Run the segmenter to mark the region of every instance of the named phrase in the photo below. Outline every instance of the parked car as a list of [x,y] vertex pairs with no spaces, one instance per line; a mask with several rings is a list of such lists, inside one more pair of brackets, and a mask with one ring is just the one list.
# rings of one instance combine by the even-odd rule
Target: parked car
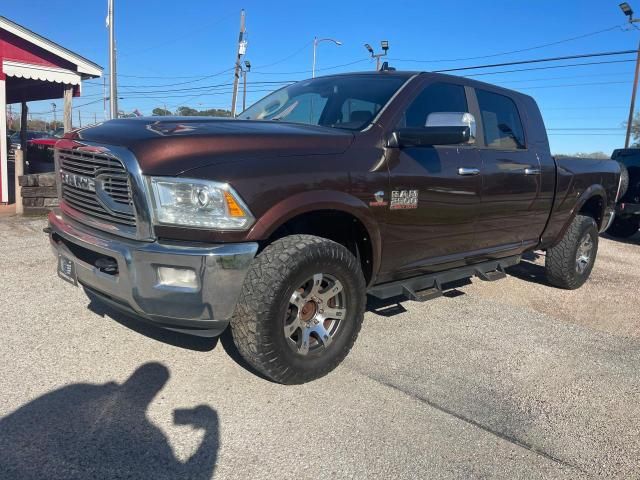
[[623,185],[620,199],[616,207],[616,216],[610,227],[606,232],[612,236],[619,238],[627,238],[637,233],[640,228],[640,148],[631,148],[627,149],[618,149],[613,151],[612,159],[620,163],[623,173]]
[[525,251],[546,250],[546,273],[550,284],[567,289],[579,288],[591,274],[598,248],[598,235],[612,220],[620,184],[620,170],[616,161],[552,157],[543,121],[535,101],[527,95],[472,80],[430,73],[384,71],[338,75],[302,81],[268,95],[234,119],[167,117],[118,119],[71,133],[56,144],[56,160],[60,175],[60,208],[49,214],[49,240],[57,253],[59,276],[84,288],[90,296],[135,316],[173,330],[207,336],[219,335],[230,324],[234,341],[246,361],[269,378],[287,384],[307,382],[331,371],[343,360],[356,340],[363,320],[367,293],[383,300],[401,295],[419,302],[442,294],[443,283],[476,275],[487,281],[505,277],[504,269],[519,262]]
[[54,159],[54,147],[59,138],[55,137],[47,137],[30,140],[27,142],[27,164],[26,166],[28,173],[40,173],[51,172],[55,170]]
[[[15,132],[9,137],[8,144],[8,159],[11,161],[15,161],[15,150],[20,149],[21,147],[21,143],[20,132]],[[27,142],[37,139],[49,138],[53,138],[53,136],[47,132],[41,131],[37,131],[27,130]]]

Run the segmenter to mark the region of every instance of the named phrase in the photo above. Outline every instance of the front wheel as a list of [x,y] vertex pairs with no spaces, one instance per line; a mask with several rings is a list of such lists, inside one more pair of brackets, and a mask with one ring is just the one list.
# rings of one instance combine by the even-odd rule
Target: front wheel
[[591,217],[577,214],[561,241],[553,247],[547,250],[545,264],[545,268],[548,281],[556,287],[568,289],[576,289],[583,285],[588,278],[594,265],[598,247],[598,231],[596,221]]
[[277,382],[287,384],[304,383],[325,375],[335,368],[346,356],[354,343],[361,327],[366,303],[366,286],[359,262],[344,246],[323,238],[307,235],[293,235],[277,240],[268,246],[255,258],[247,275],[231,326],[234,342],[242,356],[258,371]]

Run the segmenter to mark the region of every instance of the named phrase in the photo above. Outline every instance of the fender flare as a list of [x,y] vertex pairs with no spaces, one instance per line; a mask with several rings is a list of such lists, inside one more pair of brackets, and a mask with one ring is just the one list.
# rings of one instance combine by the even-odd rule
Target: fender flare
[[351,215],[360,221],[368,233],[372,250],[372,269],[373,279],[377,275],[380,264],[382,245],[381,235],[379,223],[367,205],[361,200],[354,196],[344,192],[329,190],[313,190],[295,194],[280,201],[267,210],[264,214],[260,216],[247,235],[247,240],[257,241],[266,239],[282,225],[288,221],[302,214],[323,210],[333,210],[343,212]]
[[[564,236],[569,227],[584,205],[592,198],[596,196],[601,196],[603,199],[603,205],[601,215],[601,219],[604,219],[607,206],[607,197],[606,189],[600,184],[593,184],[586,189],[578,198],[567,220],[558,234],[551,243],[552,246],[557,244]],[[598,225],[599,230],[602,225]]]

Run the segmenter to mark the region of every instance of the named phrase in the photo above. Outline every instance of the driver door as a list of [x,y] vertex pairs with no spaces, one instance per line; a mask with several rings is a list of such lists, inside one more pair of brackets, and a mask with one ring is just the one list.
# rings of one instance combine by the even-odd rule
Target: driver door
[[[389,149],[390,203],[387,219],[382,271],[396,272],[393,278],[398,278],[450,268],[464,263],[464,257],[474,249],[475,219],[480,200],[481,178],[481,159],[474,145],[415,146]],[[425,128],[430,113],[443,112],[469,112],[465,87],[459,83],[430,83],[423,89],[405,111],[398,127]]]

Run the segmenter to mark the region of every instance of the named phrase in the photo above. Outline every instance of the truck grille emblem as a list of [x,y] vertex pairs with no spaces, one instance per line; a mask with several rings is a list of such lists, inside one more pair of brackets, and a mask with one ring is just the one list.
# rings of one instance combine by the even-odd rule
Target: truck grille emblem
[[91,192],[95,192],[96,190],[95,180],[89,177],[84,176],[67,172],[61,171],[61,180],[63,184],[69,185],[73,187]]

